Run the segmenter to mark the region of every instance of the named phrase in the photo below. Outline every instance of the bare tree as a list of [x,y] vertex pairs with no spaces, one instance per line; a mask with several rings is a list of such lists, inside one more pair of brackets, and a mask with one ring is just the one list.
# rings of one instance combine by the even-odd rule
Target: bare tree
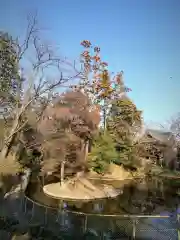
[[[25,77],[21,83],[16,87],[17,94],[16,95],[16,100],[15,104],[8,103],[8,109],[9,113],[8,117],[12,119],[12,126],[5,138],[1,151],[1,161],[6,158],[16,138],[17,138],[29,121],[27,113],[34,111],[38,109],[37,113],[37,117],[36,121],[38,122],[41,118],[42,114],[49,102],[53,99],[55,91],[60,87],[67,86],[74,79],[79,77],[80,71],[76,69],[75,64],[69,64],[66,60],[62,59],[55,55],[51,47],[43,43],[39,35],[40,31],[39,31],[36,17],[32,17],[29,22],[25,39],[22,45],[16,42],[17,54],[17,61],[20,67],[24,60],[28,54],[28,50],[32,54],[30,63],[28,66],[29,72],[25,73]],[[64,66],[68,67],[68,72],[72,75],[67,74],[63,74]],[[45,99],[44,103],[41,102]],[[56,73],[56,75],[51,73]]]
[[78,170],[83,170],[87,163],[86,158],[88,151],[88,146],[87,142],[90,140],[97,128],[99,121],[97,121],[96,115],[89,111],[90,107],[88,97],[79,91],[71,91],[63,94],[54,101],[52,105],[48,106],[48,107],[44,113],[42,119],[39,123],[38,129],[41,133],[43,135],[42,150],[44,157],[42,171],[46,173],[48,172],[61,171],[61,182],[63,182],[64,176],[64,169],[65,167],[73,169],[77,168],[79,166]]
[[175,117],[170,120],[170,129],[177,139],[178,141],[180,138],[180,113],[178,113]]
[[89,146],[89,142],[93,135],[93,134],[97,129],[98,125],[100,121],[100,117],[97,113],[93,107],[91,111],[91,109],[92,105],[90,100],[87,95],[86,95],[79,91],[74,91],[76,92],[70,92],[65,94],[64,99],[64,101],[68,103],[71,107],[70,108],[70,112],[72,116],[74,116],[71,122],[71,127],[73,132],[76,136],[80,137],[82,141],[81,142],[82,149],[84,153],[84,161],[86,162],[88,151]]

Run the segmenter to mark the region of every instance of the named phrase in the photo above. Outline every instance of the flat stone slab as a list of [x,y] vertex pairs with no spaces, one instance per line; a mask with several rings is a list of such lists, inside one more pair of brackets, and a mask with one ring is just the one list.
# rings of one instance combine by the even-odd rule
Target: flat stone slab
[[91,183],[88,179],[84,178],[80,178],[76,179],[73,179],[66,182],[61,186],[60,183],[54,183],[46,185],[43,188],[44,193],[48,196],[52,198],[58,199],[79,200],[92,200],[106,198],[113,198],[118,196],[122,191],[122,190],[117,189],[109,185],[101,184],[96,185]]

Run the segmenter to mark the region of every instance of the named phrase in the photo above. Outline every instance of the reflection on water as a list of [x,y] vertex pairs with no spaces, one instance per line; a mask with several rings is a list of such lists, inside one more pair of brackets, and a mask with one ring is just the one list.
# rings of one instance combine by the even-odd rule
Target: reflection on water
[[[178,239],[177,232],[177,219],[175,215],[170,217],[162,217],[158,218],[154,216],[150,217],[144,216],[127,216],[127,214],[154,214],[161,213],[166,214],[174,211],[179,202],[179,198],[176,193],[178,188],[180,187],[180,183],[176,182],[161,181],[158,179],[148,179],[145,181],[138,181],[129,183],[123,187],[122,182],[113,182],[113,185],[122,189],[122,194],[118,197],[114,199],[107,199],[90,202],[71,202],[52,199],[44,195],[41,184],[35,183],[31,183],[26,191],[29,198],[34,199],[35,202],[23,197],[15,202],[2,201],[0,211],[1,216],[5,215],[4,210],[9,211],[8,216],[11,216],[11,222],[0,218],[0,229],[5,229],[6,232],[14,232],[14,228],[24,233],[28,231],[34,239],[66,239],[132,239],[132,236],[137,236],[133,239],[161,239],[166,240],[170,239],[174,240]],[[76,212],[67,212],[62,209],[68,209]],[[112,214],[113,216],[104,217],[104,214]],[[8,239],[2,236],[0,230],[0,239]],[[80,214],[80,212],[88,213],[92,215]],[[12,224],[12,216],[16,220]],[[121,215],[126,213],[126,217]],[[51,206],[53,209],[45,206]],[[114,217],[115,213],[119,215]],[[42,205],[37,204],[38,202]]]
[[[134,235],[138,239],[177,239],[177,218],[174,213],[170,218],[154,217],[152,215],[167,215],[176,211],[179,203],[180,203],[179,195],[177,193],[180,186],[180,182],[176,181],[169,181],[155,178],[153,179],[146,179],[142,181],[138,180],[124,185],[124,183],[117,181],[111,182],[113,186],[119,189],[122,189],[122,194],[113,199],[105,199],[87,202],[77,201],[67,201],[52,199],[44,195],[41,184],[30,184],[27,191],[28,196],[36,201],[46,206],[50,206],[59,210],[61,216],[58,221],[71,231],[71,235],[78,232],[92,237],[92,239],[113,239],[130,239]],[[48,218],[51,224],[55,226],[51,219],[52,211],[50,211]],[[70,210],[78,213],[72,213],[64,212],[63,209]],[[150,217],[142,217],[139,215],[151,215]],[[128,213],[135,218],[127,217]],[[85,215],[79,215],[82,211]],[[126,218],[122,216],[126,214]],[[118,215],[117,218],[113,216]]]
[[142,181],[137,180],[125,185],[122,185],[122,182],[118,181],[111,182],[110,184],[117,188],[122,189],[122,193],[117,197],[113,199],[104,199],[86,202],[78,201],[64,201],[50,198],[43,193],[42,186],[36,183],[31,183],[28,188],[27,193],[29,197],[42,204],[58,209],[63,207],[69,210],[86,213],[119,214],[156,214],[166,211],[172,212],[176,210],[180,202],[180,197],[178,194],[178,190],[180,187],[180,182],[176,181],[171,181],[154,178],[152,179],[146,179]]

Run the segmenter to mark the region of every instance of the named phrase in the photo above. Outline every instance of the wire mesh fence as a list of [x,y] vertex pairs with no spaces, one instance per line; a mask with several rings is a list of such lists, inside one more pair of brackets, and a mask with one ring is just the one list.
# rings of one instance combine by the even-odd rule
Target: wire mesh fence
[[[61,235],[61,239],[85,239],[86,236],[91,236],[91,239],[144,239],[161,240],[159,239],[168,240],[178,240],[179,224],[178,219],[179,215],[167,216],[162,216],[158,215],[154,216],[118,215],[86,214],[64,210],[59,210],[54,208],[41,205],[26,197],[22,197],[16,204],[10,206],[6,213],[0,209],[0,216],[6,217],[11,215],[14,219],[17,219],[24,228],[31,226],[31,232],[33,236],[39,237],[45,239],[59,239]],[[4,231],[8,232],[9,240],[14,229],[11,222],[6,228],[4,228],[5,224],[1,223],[0,239],[6,239],[1,237],[6,233]]]

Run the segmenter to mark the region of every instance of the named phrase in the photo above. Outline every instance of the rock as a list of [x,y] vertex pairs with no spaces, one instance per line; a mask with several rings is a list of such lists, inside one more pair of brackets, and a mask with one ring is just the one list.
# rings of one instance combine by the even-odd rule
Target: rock
[[24,169],[24,173],[21,177],[20,182],[16,185],[12,186],[11,190],[7,192],[4,196],[4,198],[6,198],[10,196],[10,195],[14,195],[14,197],[18,197],[18,196],[21,191],[25,191],[28,185],[31,173],[31,170],[30,169],[26,169],[25,171]]
[[29,235],[29,233],[25,233],[27,234],[17,235],[15,234],[12,238],[11,240],[27,240],[31,239]]

